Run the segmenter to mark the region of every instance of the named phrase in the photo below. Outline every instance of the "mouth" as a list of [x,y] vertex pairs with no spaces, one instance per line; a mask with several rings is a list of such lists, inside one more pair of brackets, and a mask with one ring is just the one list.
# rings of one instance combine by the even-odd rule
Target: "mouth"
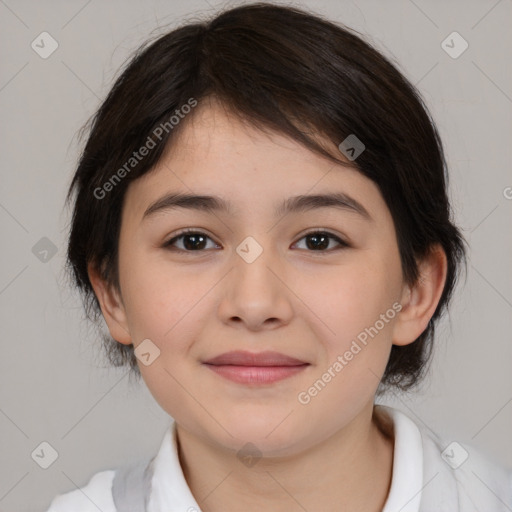
[[258,385],[269,384],[291,377],[306,369],[310,364],[306,362],[280,353],[267,351],[265,352],[255,353],[239,351],[235,351],[225,353],[203,362],[204,365],[218,375],[228,380],[243,384],[254,384]]

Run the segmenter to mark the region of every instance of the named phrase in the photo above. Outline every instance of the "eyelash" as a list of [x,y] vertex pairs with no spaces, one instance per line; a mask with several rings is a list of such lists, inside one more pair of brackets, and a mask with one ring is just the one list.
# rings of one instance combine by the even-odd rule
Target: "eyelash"
[[[188,228],[182,231],[163,244],[163,247],[167,249],[167,250],[185,253],[206,252],[207,249],[192,251],[173,247],[174,243],[185,236],[190,234],[201,235],[213,241],[212,238],[205,233],[195,229]],[[332,233],[328,231],[317,229],[304,234],[299,240],[315,234],[321,234],[325,235],[329,238],[335,240],[340,245],[334,249],[319,250],[317,251],[304,249],[308,252],[313,252],[321,254],[330,253],[330,252],[350,247],[350,245],[340,238]]]

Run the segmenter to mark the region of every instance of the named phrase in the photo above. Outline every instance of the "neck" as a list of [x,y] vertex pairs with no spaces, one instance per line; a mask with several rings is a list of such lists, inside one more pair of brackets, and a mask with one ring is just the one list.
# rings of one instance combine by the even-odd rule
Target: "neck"
[[373,413],[373,402],[347,425],[303,452],[285,457],[262,457],[255,465],[248,467],[242,465],[233,452],[209,443],[176,425],[180,462],[187,482],[203,512],[222,512],[240,510],[248,512],[266,510],[281,511],[300,510],[347,511],[364,510],[369,512],[382,510],[390,490],[393,460],[393,436]]

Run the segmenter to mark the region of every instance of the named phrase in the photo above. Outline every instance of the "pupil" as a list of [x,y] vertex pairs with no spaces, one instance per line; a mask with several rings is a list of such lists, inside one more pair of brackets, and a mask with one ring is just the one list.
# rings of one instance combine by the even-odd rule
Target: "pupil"
[[[308,243],[307,244],[308,248],[316,250],[320,249],[324,249],[328,247],[329,243],[329,241],[328,237],[322,234],[318,235],[319,234],[315,234],[307,236]],[[310,245],[309,241],[313,241],[312,245],[311,243]]]
[[[193,234],[191,235],[186,235],[184,238],[184,245],[186,249],[190,249],[192,250],[196,249],[200,249],[204,247],[204,239],[206,238],[199,234]],[[198,240],[202,240],[202,244],[199,246],[197,244]],[[191,239],[192,243],[188,243]]]

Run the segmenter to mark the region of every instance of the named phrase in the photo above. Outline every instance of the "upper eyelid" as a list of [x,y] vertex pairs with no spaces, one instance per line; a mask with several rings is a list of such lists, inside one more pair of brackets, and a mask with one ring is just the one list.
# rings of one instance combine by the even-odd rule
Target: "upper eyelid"
[[192,234],[197,234],[204,235],[211,239],[215,242],[215,238],[208,233],[201,229],[200,229],[187,228],[182,231],[181,231],[169,238],[167,242],[165,243],[168,243],[185,235]]

